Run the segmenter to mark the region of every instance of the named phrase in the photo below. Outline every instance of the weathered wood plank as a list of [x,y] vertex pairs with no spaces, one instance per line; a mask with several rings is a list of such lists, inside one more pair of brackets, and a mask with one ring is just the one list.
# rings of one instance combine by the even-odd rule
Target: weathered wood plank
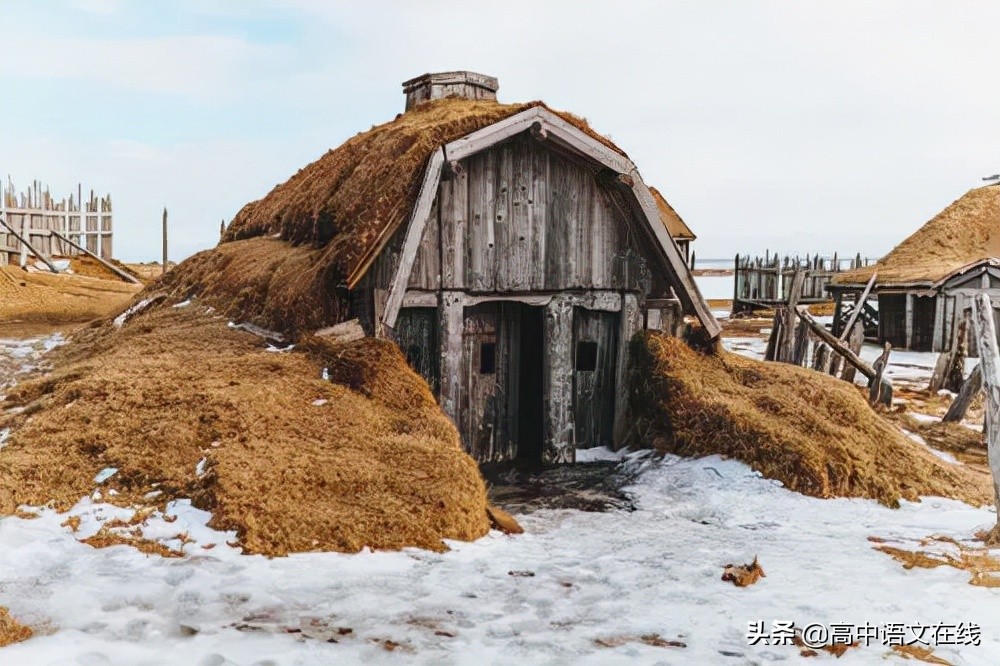
[[[864,307],[867,300],[874,286],[877,276],[877,272],[872,274],[862,293],[855,302],[855,306],[840,336],[840,340],[847,340]],[[838,293],[837,301],[839,309],[841,297]]]
[[[1000,507],[1000,349],[998,345],[993,306],[988,294],[979,294],[974,299],[974,327],[980,353],[980,362],[985,402],[985,428],[987,447],[987,457],[993,480],[995,495],[995,506]],[[988,543],[995,544],[1000,536],[1000,511],[998,511],[996,525],[987,539]]]
[[543,460],[549,463],[570,463],[575,461],[575,442],[574,438],[572,349],[573,339],[573,305],[565,299],[558,295],[546,306],[544,322],[544,335],[547,360],[543,380],[545,394],[546,434],[544,443]]
[[980,363],[975,366],[967,379],[963,382],[958,394],[949,407],[945,415],[942,419],[943,422],[961,422],[965,415],[972,400],[975,396],[982,388],[982,368]]
[[787,333],[784,337],[782,346],[779,350],[777,360],[789,363],[794,363],[795,343],[794,333],[796,324],[795,320],[798,302],[801,295],[806,273],[801,270],[797,270],[793,277],[785,310],[785,316],[784,329]]
[[885,342],[881,356],[872,365],[875,375],[869,385],[869,403],[873,405],[880,403],[891,406],[892,394],[891,386],[884,380],[883,376],[888,364],[888,361],[892,347],[890,343]]
[[627,293],[623,297],[618,344],[617,368],[615,381],[618,388],[616,392],[614,430],[614,448],[620,448],[627,443],[629,436],[629,428],[632,422],[629,412],[629,403],[627,391],[623,390],[627,383],[630,366],[629,346],[633,336],[643,328],[642,315],[635,294]]
[[382,315],[381,325],[389,330],[394,326],[411,273],[416,254],[424,235],[424,230],[429,217],[434,199],[437,194],[444,157],[443,151],[439,149],[432,154],[427,166],[415,206],[409,220],[398,268],[387,295],[385,309]]

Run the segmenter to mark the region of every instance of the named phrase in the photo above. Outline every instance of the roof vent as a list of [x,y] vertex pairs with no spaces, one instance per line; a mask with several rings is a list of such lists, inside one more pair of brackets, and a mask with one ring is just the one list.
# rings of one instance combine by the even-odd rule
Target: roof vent
[[469,71],[455,71],[449,72],[425,74],[402,83],[406,97],[406,111],[421,102],[448,97],[457,97],[476,100],[481,99],[496,100],[496,92],[500,86],[497,78]]

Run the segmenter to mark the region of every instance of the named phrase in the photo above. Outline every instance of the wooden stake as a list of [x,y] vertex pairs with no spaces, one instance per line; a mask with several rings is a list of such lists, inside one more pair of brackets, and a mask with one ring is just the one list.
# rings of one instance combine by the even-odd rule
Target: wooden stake
[[963,383],[959,391],[942,420],[944,422],[960,422],[964,417],[973,398],[982,388],[982,373],[981,364],[977,364],[969,376]]
[[[974,328],[979,347],[986,412],[985,419],[985,430],[988,453],[987,458],[992,475],[995,494],[995,506],[1000,508],[1000,350],[998,346],[993,307],[989,295],[985,293],[979,293],[974,296]],[[1000,510],[997,511],[997,523],[987,541],[995,541],[1000,534]]]
[[873,273],[860,297],[857,300],[853,311],[840,336],[840,340],[847,340],[851,330],[857,321],[863,309],[876,280],[877,273]]
[[888,364],[889,357],[892,347],[891,343],[886,342],[881,355],[872,366],[875,371],[875,375],[872,379],[869,385],[869,403],[874,405],[880,402],[889,406],[891,405],[891,398],[892,392],[890,386],[887,392],[884,388],[883,374]]
[[168,256],[168,214],[166,206],[163,211],[162,220],[162,270],[161,274],[167,272]]

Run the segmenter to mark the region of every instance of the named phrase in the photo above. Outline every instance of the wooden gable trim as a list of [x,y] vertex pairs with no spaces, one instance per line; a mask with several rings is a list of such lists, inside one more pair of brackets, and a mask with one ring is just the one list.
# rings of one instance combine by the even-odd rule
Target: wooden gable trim
[[397,270],[388,291],[384,310],[381,319],[381,325],[376,333],[379,337],[384,334],[386,329],[392,329],[395,325],[419,246],[436,196],[445,158],[443,149],[438,148],[429,159],[416,203],[409,220]]
[[715,339],[721,332],[721,327],[713,316],[707,303],[701,295],[694,279],[675,242],[664,225],[660,221],[659,210],[648,187],[643,181],[637,169],[633,166],[630,176],[632,191],[655,238],[658,242],[677,279],[679,289],[677,295],[686,308],[694,312],[709,336]]
[[532,130],[608,167],[618,173],[627,175],[631,190],[653,235],[676,278],[679,297],[689,311],[693,311],[711,338],[717,337],[722,331],[703,298],[678,247],[660,220],[659,209],[634,164],[628,159],[543,107],[534,107],[447,144],[433,154],[428,165],[417,202],[409,221],[398,268],[388,294],[381,322],[383,331],[394,327],[431,208],[436,195],[444,161],[458,161],[525,131]]

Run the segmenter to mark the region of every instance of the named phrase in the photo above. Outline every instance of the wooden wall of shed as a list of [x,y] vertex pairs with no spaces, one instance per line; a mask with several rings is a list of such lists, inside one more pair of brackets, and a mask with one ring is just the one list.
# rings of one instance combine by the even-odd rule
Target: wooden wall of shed
[[409,288],[425,290],[452,289],[475,293],[546,291],[585,289],[631,290],[654,296],[669,295],[669,276],[651,274],[655,262],[629,202],[613,185],[601,183],[594,168],[524,134],[460,162],[458,171],[440,182],[436,203],[410,277]]

